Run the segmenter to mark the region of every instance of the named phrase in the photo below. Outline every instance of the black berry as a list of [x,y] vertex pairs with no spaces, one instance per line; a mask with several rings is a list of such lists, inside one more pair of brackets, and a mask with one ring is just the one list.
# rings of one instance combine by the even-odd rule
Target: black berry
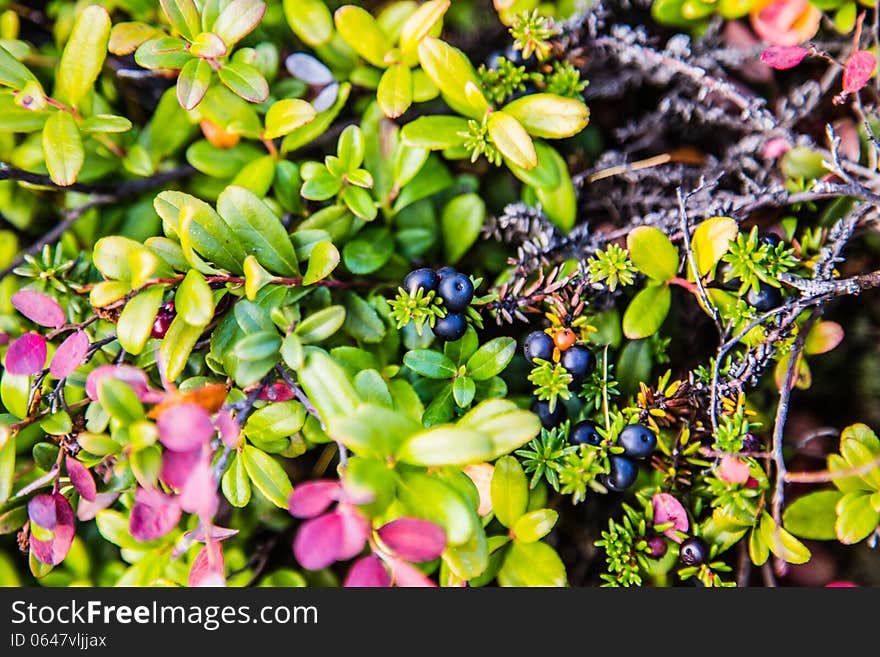
[[536,358],[542,359],[546,361],[551,361],[554,347],[554,342],[551,336],[541,331],[534,331],[528,335],[524,343],[524,353],[527,360],[533,364]]
[[767,232],[768,233],[759,233],[758,240],[759,244],[765,244],[770,245],[771,249],[775,249],[777,245],[781,244],[783,240],[776,234]]
[[574,345],[562,353],[561,360],[561,364],[568,372],[572,377],[574,384],[582,383],[596,369],[596,359],[593,353],[589,349],[582,345]]
[[743,451],[749,452],[754,451],[760,451],[762,448],[762,444],[759,438],[752,433],[748,431],[743,437],[742,447]]
[[735,291],[739,289],[742,283],[741,279],[737,277],[727,280],[724,279],[732,270],[732,266],[727,261],[722,261],[717,267],[715,276],[718,286],[725,290],[731,291]]
[[154,320],[151,332],[151,337],[156,338],[164,338],[175,316],[174,305],[174,301],[165,303],[161,306]]
[[704,564],[708,558],[709,554],[709,549],[706,543],[701,539],[697,537],[692,537],[683,541],[680,545],[679,557],[681,562],[687,566],[698,566]]
[[668,547],[666,540],[661,536],[655,535],[647,538],[647,544],[650,558],[655,559],[660,559],[666,554]]
[[445,317],[437,319],[433,328],[434,335],[444,341],[454,341],[459,339],[465,334],[467,327],[467,321],[463,314],[455,312],[449,312]]
[[545,400],[535,400],[531,406],[531,411],[538,415],[542,425],[546,429],[551,429],[562,423],[566,418],[566,412],[562,404],[557,400],[555,408],[551,413],[549,401]]
[[576,423],[571,429],[569,433],[569,442],[576,445],[585,444],[594,446],[598,446],[602,442],[602,437],[598,432],[596,424],[588,420]]
[[624,448],[625,455],[631,458],[638,459],[644,458],[650,455],[654,451],[657,441],[656,433],[642,424],[629,424],[621,432],[618,438],[619,445]]
[[438,276],[433,270],[426,268],[421,268],[410,272],[404,279],[404,288],[409,294],[414,295],[420,287],[427,293],[428,291],[435,290],[438,282]]
[[445,266],[436,271],[438,277],[441,281],[444,277],[448,277],[458,273],[454,267],[450,266]]
[[636,480],[638,473],[638,466],[634,461],[624,456],[618,456],[616,455],[609,458],[610,471],[604,478],[604,483],[607,488],[616,492],[622,492],[631,486]]
[[749,290],[746,300],[752,306],[759,312],[767,312],[782,305],[782,295],[779,289],[761,281],[759,289],[756,293],[753,289]]
[[438,287],[438,293],[447,309],[454,312],[461,312],[467,308],[474,296],[474,287],[469,277],[464,274],[457,273],[450,276],[443,276],[440,281]]

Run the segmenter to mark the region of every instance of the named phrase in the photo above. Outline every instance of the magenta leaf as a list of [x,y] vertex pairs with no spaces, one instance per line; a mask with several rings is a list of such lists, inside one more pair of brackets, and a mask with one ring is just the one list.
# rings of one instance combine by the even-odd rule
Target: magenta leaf
[[313,518],[324,512],[330,504],[339,499],[341,490],[340,482],[333,480],[315,480],[298,485],[290,495],[288,501],[288,509],[291,515],[298,518]]
[[127,365],[100,365],[90,372],[87,378],[85,387],[88,397],[95,402],[98,398],[97,393],[97,386],[104,377],[110,377],[118,379],[130,385],[141,401],[150,401],[144,398],[150,390],[147,374],[142,369]]
[[861,50],[852,53],[847,60],[844,70],[842,84],[844,92],[848,94],[857,92],[865,86],[874,72],[876,65],[876,60],[874,56],[871,52]]
[[207,411],[197,404],[186,402],[170,406],[162,412],[157,421],[159,440],[166,448],[176,451],[188,451],[197,449],[208,443],[215,431],[211,418]]
[[55,528],[58,521],[57,517],[56,504],[52,494],[39,494],[32,498],[28,504],[28,516],[31,522],[42,528],[50,530]]
[[53,538],[49,540],[40,540],[32,535],[30,539],[30,549],[34,556],[42,563],[53,566],[60,564],[68,554],[75,534],[75,519],[73,510],[67,498],[59,493],[47,496],[53,498],[56,521],[53,530]]
[[299,529],[293,544],[294,555],[301,566],[309,570],[317,570],[327,567],[336,561],[343,538],[343,520],[339,513],[329,513],[307,521]]
[[674,526],[663,533],[672,540],[680,543],[682,539],[676,535],[676,531],[687,532],[689,528],[689,520],[685,508],[676,498],[669,494],[665,493],[659,493],[654,495],[652,499],[654,526],[672,522]]
[[194,560],[188,577],[188,586],[193,587],[210,587],[225,586],[225,562],[221,545],[215,541],[204,546]]
[[0,332],[0,346],[4,346],[8,344],[10,338],[9,334],[4,332]]
[[375,554],[371,554],[356,561],[349,570],[343,584],[344,587],[390,587],[390,577],[387,570],[380,559]]
[[775,159],[785,154],[785,153],[792,148],[788,141],[782,138],[772,138],[765,145],[762,154],[765,159]]
[[182,509],[190,513],[196,514],[204,521],[209,521],[217,511],[219,501],[216,490],[216,484],[213,480],[210,463],[206,460],[201,460],[196,466],[181,491],[179,502]]
[[60,305],[52,298],[42,293],[31,290],[23,289],[14,294],[10,300],[13,306],[23,315],[31,321],[44,327],[57,328],[65,324],[66,316]]
[[742,460],[733,456],[728,455],[721,458],[719,463],[718,474],[719,478],[730,483],[746,483],[750,477],[748,464]]
[[82,364],[86,357],[89,349],[90,343],[88,335],[82,330],[78,330],[66,338],[56,350],[50,362],[50,374],[59,379],[66,378],[71,374]]
[[368,538],[371,530],[371,524],[355,507],[345,504],[341,504],[336,512],[342,517],[342,542],[337,553],[337,560],[348,560],[361,553]]
[[414,518],[399,518],[384,525],[378,530],[378,534],[382,541],[399,557],[408,561],[419,562],[424,562],[432,560],[440,556],[446,545],[446,535],[442,527],[430,521]]
[[95,481],[89,469],[76,459],[68,455],[65,460],[66,467],[71,483],[82,498],[90,502],[95,501],[97,493]]
[[220,412],[217,416],[215,421],[221,438],[225,445],[233,449],[238,448],[241,438],[241,428],[237,421],[232,416],[229,412]]
[[41,371],[45,363],[47,355],[47,347],[45,339],[36,333],[27,333],[16,339],[8,348],[5,359],[5,369],[12,375],[32,375]]
[[189,479],[199,461],[203,459],[202,452],[202,447],[197,449],[188,451],[181,451],[165,450],[162,456],[162,467],[160,476],[163,481],[170,486],[179,489],[183,488]]
[[176,499],[157,490],[153,489],[139,488],[135,494],[135,503],[132,507],[129,526],[131,535],[138,541],[148,541],[156,539],[167,534],[178,524],[181,514],[181,509]]
[[394,585],[398,587],[436,587],[436,584],[419,570],[407,562],[397,558],[393,558],[389,561],[392,572]]
[[221,541],[231,537],[239,533],[238,529],[227,528],[211,525],[209,524],[207,532],[205,523],[199,522],[195,529],[185,534],[184,537],[190,540],[203,543],[207,542],[209,537],[211,541]]
[[77,507],[77,519],[83,522],[86,522],[93,519],[99,511],[107,508],[114,503],[119,496],[118,492],[97,493],[94,501],[90,502],[82,498]]
[[295,396],[292,388],[285,383],[281,382],[277,382],[263,388],[260,393],[259,398],[260,400],[269,401],[287,401],[293,399]]
[[761,61],[772,68],[779,70],[783,70],[792,68],[800,64],[809,53],[808,49],[798,46],[771,46],[762,52],[761,57]]

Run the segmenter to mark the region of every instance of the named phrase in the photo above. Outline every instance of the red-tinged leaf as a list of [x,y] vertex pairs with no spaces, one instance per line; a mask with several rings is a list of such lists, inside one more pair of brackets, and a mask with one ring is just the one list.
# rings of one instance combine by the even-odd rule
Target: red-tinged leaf
[[389,563],[392,571],[393,582],[394,586],[401,587],[436,587],[436,584],[419,570],[405,561],[396,558],[392,558]]
[[193,562],[188,578],[188,586],[193,587],[208,587],[225,586],[225,561],[221,545],[217,542],[206,543]]
[[39,494],[32,498],[28,504],[28,516],[31,522],[42,528],[51,530],[55,528],[57,521],[56,503],[52,494]]
[[792,68],[798,65],[809,53],[808,49],[798,46],[769,46],[761,55],[761,61],[772,68],[779,70],[783,70]]
[[66,316],[62,308],[52,297],[36,291],[24,289],[19,291],[12,296],[10,300],[12,304],[20,313],[33,322],[41,326],[51,328],[58,328],[66,322]]
[[135,494],[135,504],[132,506],[129,527],[131,535],[138,541],[149,541],[162,537],[174,529],[180,520],[181,510],[177,500],[171,496],[154,489],[139,488]]
[[721,458],[718,469],[718,474],[719,478],[726,482],[744,484],[749,480],[749,467],[747,463],[737,457],[729,456],[725,456]]
[[87,501],[94,502],[97,494],[96,485],[91,472],[80,462],[74,458],[68,455],[65,460],[66,468],[68,475],[73,486],[83,499]]
[[6,333],[0,332],[0,346],[4,346],[8,344],[9,344],[10,336]]
[[656,525],[672,522],[674,526],[663,533],[672,540],[680,543],[682,539],[676,535],[676,530],[683,532],[687,532],[689,528],[689,520],[686,511],[683,506],[676,498],[669,494],[665,493],[659,493],[654,495],[652,499],[653,513],[653,522]]
[[50,540],[44,541],[36,538],[32,535],[30,539],[30,549],[34,556],[42,563],[53,566],[60,564],[67,555],[75,534],[75,518],[73,510],[67,498],[58,492],[50,496],[54,501],[56,521],[53,530],[54,537]]
[[110,377],[118,379],[130,385],[141,401],[150,401],[146,398],[151,391],[146,373],[142,369],[127,365],[101,365],[90,372],[86,380],[85,389],[89,398],[94,401],[98,400],[97,390],[99,382],[105,377]]
[[96,516],[98,512],[112,505],[119,496],[119,492],[109,492],[105,493],[99,493],[95,496],[95,500],[91,502],[82,498],[77,507],[77,519],[84,523],[91,520]]
[[216,487],[216,483],[213,479],[210,463],[207,459],[202,459],[196,466],[190,475],[180,494],[179,501],[181,508],[185,511],[198,515],[203,522],[209,521],[216,513],[219,503]]
[[765,145],[762,154],[765,159],[775,159],[780,157],[791,149],[791,144],[786,140],[782,138],[775,138],[769,140]]
[[416,518],[399,518],[382,526],[378,531],[379,537],[397,556],[405,560],[415,562],[424,562],[432,560],[440,556],[446,545],[446,536],[443,528],[432,522]]
[[291,494],[288,501],[288,510],[292,516],[299,518],[313,518],[324,512],[330,504],[339,499],[341,490],[340,482],[333,480],[315,480],[298,485]]
[[9,346],[5,358],[5,370],[14,375],[32,375],[41,371],[46,361],[47,353],[47,347],[44,337],[34,333],[28,333],[19,337]]
[[209,442],[215,431],[211,418],[207,411],[199,405],[191,403],[181,403],[168,407],[159,417],[157,423],[159,435],[159,440],[166,448],[176,451],[188,451],[200,448]]
[[842,85],[844,92],[848,94],[857,92],[865,86],[874,72],[876,65],[876,60],[873,54],[863,50],[852,53],[848,59],[844,68]]
[[162,466],[160,478],[168,485],[181,490],[186,484],[198,463],[204,458],[202,454],[202,448],[198,448],[194,450],[180,452],[166,449],[162,456]]
[[85,331],[79,329],[66,338],[56,350],[50,362],[50,374],[59,379],[67,378],[84,362],[90,346],[90,340]]
[[239,447],[241,440],[241,428],[237,421],[233,418],[231,414],[227,412],[221,412],[216,418],[216,425],[220,436],[225,445],[233,449]]
[[351,559],[360,554],[364,548],[371,530],[371,524],[355,507],[347,504],[340,504],[337,512],[342,518],[342,542],[337,552],[337,560],[343,561]]
[[812,355],[822,354],[832,350],[841,343],[844,337],[844,331],[840,324],[830,321],[823,321],[815,324],[812,328],[807,336],[804,346],[805,353]]
[[294,398],[295,396],[292,388],[285,383],[281,382],[276,382],[262,389],[260,393],[259,399],[266,401],[288,401]]
[[389,587],[391,583],[390,577],[386,568],[380,559],[375,554],[371,554],[356,561],[349,570],[343,584],[344,587],[364,588],[369,587]]
[[487,463],[467,465],[463,468],[463,472],[469,477],[476,487],[479,495],[479,505],[477,511],[480,516],[485,516],[492,510],[491,493],[491,481],[494,471],[494,465]]
[[185,538],[192,541],[204,543],[210,538],[211,541],[221,541],[231,537],[239,533],[239,529],[226,528],[213,525],[209,525],[209,531],[206,531],[206,524],[200,522],[195,529],[183,535]]
[[319,570],[333,564],[336,560],[343,538],[343,520],[338,513],[329,513],[307,521],[300,528],[294,540],[293,547],[294,555],[301,566],[309,570]]

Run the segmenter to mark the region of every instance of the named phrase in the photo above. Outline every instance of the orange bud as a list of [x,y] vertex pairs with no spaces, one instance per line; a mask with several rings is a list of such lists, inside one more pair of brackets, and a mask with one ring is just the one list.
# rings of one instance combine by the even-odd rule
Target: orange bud
[[239,135],[231,133],[211,121],[207,119],[203,119],[200,123],[201,130],[209,143],[218,148],[229,148],[237,144],[240,138]]

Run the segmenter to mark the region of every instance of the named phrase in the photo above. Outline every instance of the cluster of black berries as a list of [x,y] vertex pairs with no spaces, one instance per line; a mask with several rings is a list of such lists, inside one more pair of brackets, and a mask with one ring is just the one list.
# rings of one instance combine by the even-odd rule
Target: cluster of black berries
[[[638,472],[636,460],[647,458],[654,450],[657,442],[656,434],[649,428],[641,424],[629,424],[621,431],[618,440],[618,445],[624,448],[624,453],[620,455],[613,455],[609,457],[610,472],[603,477],[602,484],[611,491],[622,492],[635,482]],[[573,425],[569,432],[569,440],[572,444],[579,445],[583,444],[597,446],[601,443],[602,437],[597,430],[597,426],[593,421],[585,420]]]
[[[699,566],[707,562],[709,555],[709,547],[704,540],[698,537],[691,537],[682,541],[679,547],[679,560],[685,566]],[[647,540],[649,551],[649,556],[653,559],[661,559],[667,552],[667,542],[662,536],[656,535],[652,535]]]
[[420,288],[426,293],[434,290],[447,311],[445,316],[437,319],[433,327],[434,335],[444,341],[454,341],[460,339],[467,330],[467,322],[464,312],[470,304],[474,296],[474,285],[469,277],[450,266],[446,266],[436,271],[428,268],[422,268],[411,271],[404,279],[404,289],[413,296]]

